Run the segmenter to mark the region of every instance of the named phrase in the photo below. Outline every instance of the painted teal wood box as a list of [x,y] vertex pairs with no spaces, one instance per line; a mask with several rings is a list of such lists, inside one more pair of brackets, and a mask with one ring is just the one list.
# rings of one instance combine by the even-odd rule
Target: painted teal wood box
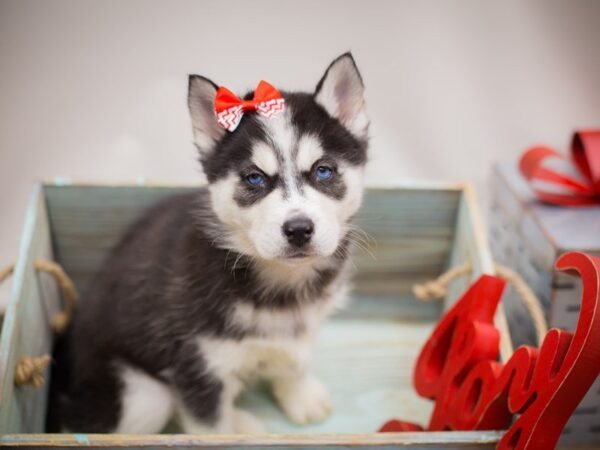
[[[514,163],[497,165],[493,170],[490,227],[490,243],[493,255],[496,261],[512,268],[520,274],[536,293],[544,307],[549,326],[574,331],[578,319],[581,294],[581,287],[579,280],[556,271],[553,265],[556,258],[562,253],[573,250],[580,250],[600,257],[600,206],[581,209],[558,207],[538,202]],[[564,442],[583,443],[600,443],[600,378],[598,378],[567,425],[562,438]],[[503,300],[512,338],[515,344],[537,344],[531,325],[529,315],[514,292],[509,289]]]
[[[316,372],[332,392],[335,413],[324,423],[298,428],[288,423],[260,389],[250,392],[240,401],[264,420],[271,434],[263,437],[162,435],[150,436],[43,434],[48,382],[40,389],[14,387],[15,363],[23,356],[35,356],[50,352],[53,337],[48,320],[59,307],[59,296],[51,280],[35,273],[32,262],[39,257],[57,260],[74,280],[80,291],[84,291],[109,251],[135,217],[148,206],[161,198],[194,187],[59,185],[45,184],[35,188],[27,218],[13,281],[13,288],[1,335],[0,356],[0,446],[60,447],[86,445],[105,447],[123,446],[141,448],[191,447],[216,448],[322,448],[326,447],[379,448],[398,446],[417,449],[432,448],[456,449],[493,448],[500,434],[495,432],[379,434],[373,432],[387,419],[397,417],[426,424],[431,408],[430,402],[417,397],[411,386],[411,374],[415,357],[443,308],[441,303],[419,303],[411,294],[412,284],[433,278],[450,267],[469,261],[474,269],[473,276],[492,272],[492,262],[471,190],[466,185],[402,185],[391,188],[370,188],[357,221],[375,241],[370,250],[374,255],[356,252],[355,261],[357,270],[353,300],[348,308],[325,325],[316,344]],[[450,305],[468,284],[466,279],[453,282],[445,306]],[[503,327],[502,313],[497,322]]]

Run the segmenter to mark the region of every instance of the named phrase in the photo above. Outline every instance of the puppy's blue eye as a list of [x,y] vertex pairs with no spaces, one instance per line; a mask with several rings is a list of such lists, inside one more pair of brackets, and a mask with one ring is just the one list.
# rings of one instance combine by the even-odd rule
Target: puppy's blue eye
[[323,181],[328,180],[333,176],[333,172],[331,168],[324,166],[320,166],[316,169],[315,173],[318,180]]
[[246,181],[251,185],[254,186],[258,186],[264,183],[264,178],[261,174],[254,172],[256,173],[252,173],[246,177]]

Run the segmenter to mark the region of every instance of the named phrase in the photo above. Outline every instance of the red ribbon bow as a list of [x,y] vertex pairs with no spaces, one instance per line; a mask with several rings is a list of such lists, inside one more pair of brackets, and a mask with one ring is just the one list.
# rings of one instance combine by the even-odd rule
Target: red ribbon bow
[[282,112],[284,108],[284,100],[280,92],[272,85],[264,81],[260,81],[254,92],[254,96],[252,100],[243,100],[238,97],[228,89],[224,87],[220,87],[217,91],[215,101],[215,111],[218,123],[224,128],[231,132],[235,130],[239,124],[245,111],[255,111],[259,114],[265,117],[272,117]]
[[600,204],[600,130],[577,131],[573,137],[571,145],[571,158],[565,157],[555,150],[544,146],[539,146],[528,149],[521,158],[519,165],[521,171],[540,200],[549,203],[562,206],[586,206]]

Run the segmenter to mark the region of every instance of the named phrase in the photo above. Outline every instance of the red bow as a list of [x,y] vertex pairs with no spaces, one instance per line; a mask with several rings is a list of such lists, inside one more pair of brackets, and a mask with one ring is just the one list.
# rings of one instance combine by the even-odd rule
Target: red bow
[[567,158],[551,148],[540,146],[531,148],[525,152],[521,158],[519,165],[521,172],[529,182],[533,190],[542,201],[563,206],[585,206],[600,204],[600,129],[575,132],[571,146],[571,158]]
[[280,92],[270,84],[261,80],[256,89],[252,100],[242,100],[225,87],[220,87],[217,91],[215,101],[215,109],[218,123],[224,128],[231,132],[235,130],[239,124],[245,111],[255,111],[261,115],[267,117],[272,117],[283,111],[284,107],[284,100]]

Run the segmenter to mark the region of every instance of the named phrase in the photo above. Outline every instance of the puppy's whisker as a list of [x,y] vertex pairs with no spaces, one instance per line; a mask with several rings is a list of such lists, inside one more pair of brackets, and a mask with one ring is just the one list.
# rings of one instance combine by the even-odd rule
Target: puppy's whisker
[[348,241],[362,251],[370,255],[373,260],[377,260],[377,258],[373,252],[365,245],[358,240],[354,239],[351,236]]
[[350,262],[356,271],[358,269],[357,268],[353,260],[349,249],[345,247],[341,246],[339,246],[334,253],[334,257],[335,256],[342,260],[346,260]]
[[368,233],[361,227],[355,224],[349,222],[348,227],[351,231],[356,232],[363,236],[367,241],[372,242],[375,246],[376,244],[376,239]]
[[349,241],[350,239],[350,242],[362,249],[366,251],[370,251],[370,245],[366,242],[360,239],[353,236],[350,236]]
[[372,237],[365,233],[361,232],[357,230],[350,230],[349,232],[349,236],[365,245],[366,247],[376,249],[377,247],[377,241]]

